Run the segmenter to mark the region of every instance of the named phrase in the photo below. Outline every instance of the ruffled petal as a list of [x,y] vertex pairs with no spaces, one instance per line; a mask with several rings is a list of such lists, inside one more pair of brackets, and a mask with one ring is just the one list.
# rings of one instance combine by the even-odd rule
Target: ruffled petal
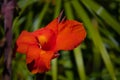
[[22,31],[22,32],[18,38],[16,42],[17,50],[16,51],[20,53],[26,53],[28,48],[28,46],[37,45],[37,41],[33,35],[29,32],[25,31]]
[[48,28],[52,30],[56,33],[57,33],[56,48],[57,52],[59,50],[71,50],[77,46],[84,40],[86,36],[86,32],[82,24],[83,23],[78,22],[74,20],[64,20],[59,23],[58,20],[58,18],[55,19],[46,26],[46,28]]
[[43,73],[49,70],[50,68],[50,64],[52,57],[53,59],[54,53],[50,51],[46,51],[42,50],[37,46],[31,46],[31,48],[30,46],[26,55],[26,61],[28,69],[34,74],[39,73]]
[[84,40],[86,36],[86,32],[82,24],[82,23],[72,20],[68,20],[61,22],[58,27],[58,32],[56,44],[56,50],[71,50],[77,46]]

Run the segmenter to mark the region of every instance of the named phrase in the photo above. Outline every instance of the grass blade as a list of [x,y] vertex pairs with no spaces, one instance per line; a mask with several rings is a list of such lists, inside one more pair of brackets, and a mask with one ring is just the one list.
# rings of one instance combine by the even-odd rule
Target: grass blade
[[112,28],[120,35],[120,25],[108,12],[101,6],[92,0],[81,0],[85,6],[89,9],[92,9],[99,17],[100,15],[100,19],[101,18]]
[[51,2],[46,2],[42,10],[35,21],[33,26],[33,30],[35,30],[39,28],[46,13],[49,7],[49,3]]
[[61,57],[61,61],[59,61],[59,64],[62,64],[66,70],[64,71],[65,73],[66,79],[64,80],[74,80],[73,71],[72,72],[73,66],[71,59],[70,51],[62,51],[61,54],[62,52]]
[[[57,58],[53,60],[52,63],[52,80],[57,80],[57,75],[58,77],[57,72],[58,74],[57,68],[58,70],[57,63]],[[61,0],[56,0],[56,4],[55,8],[54,17],[55,18],[59,15],[61,7]]]
[[76,0],[72,2],[74,8],[76,12],[80,17],[84,23],[88,31],[89,36],[90,35],[93,42],[100,52],[100,53],[107,68],[110,74],[112,79],[115,80],[116,80],[115,74],[114,71],[113,66],[107,51],[103,43],[99,33],[98,32],[93,26],[86,12],[81,5],[82,4],[78,4],[80,3]]
[[75,60],[76,62],[79,75],[80,79],[82,80],[86,80],[86,78],[84,66],[82,54],[80,47],[80,46],[76,48],[75,47],[74,52]]
[[[82,56],[81,48],[80,47],[76,47],[78,48],[74,49],[74,55],[76,63],[79,76],[80,79],[82,80],[86,80],[86,76],[85,72],[83,59]],[[74,18],[71,6],[69,2],[65,2],[64,6],[65,8],[66,15],[68,19],[74,19]]]
[[69,2],[66,2],[64,3],[65,13],[68,19],[74,19],[74,18],[71,6]]

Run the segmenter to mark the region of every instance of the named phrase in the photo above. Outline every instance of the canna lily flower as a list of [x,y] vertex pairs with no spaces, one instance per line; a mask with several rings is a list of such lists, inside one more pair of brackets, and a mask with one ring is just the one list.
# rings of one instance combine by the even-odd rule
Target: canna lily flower
[[22,32],[18,38],[16,42],[16,47],[17,45],[16,51],[22,54],[25,54],[26,56],[26,63],[29,70],[31,72],[34,74],[39,73],[43,73],[49,70],[50,70],[50,64],[51,60],[59,56],[58,51],[61,50],[71,50],[78,46],[85,38],[86,36],[86,32],[82,24],[83,23],[78,22],[74,20],[66,20],[64,16],[62,19],[62,12],[59,17],[55,19],[51,22],[45,27],[37,30],[33,32],[23,31]]

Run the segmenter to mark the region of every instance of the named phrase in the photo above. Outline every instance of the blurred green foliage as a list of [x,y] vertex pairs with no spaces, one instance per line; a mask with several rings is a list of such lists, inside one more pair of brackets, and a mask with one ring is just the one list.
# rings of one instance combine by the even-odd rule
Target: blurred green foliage
[[[16,40],[22,30],[33,31],[40,28],[41,27],[43,27],[59,15],[60,11],[64,9],[66,17],[69,19],[73,19],[79,21],[83,23],[85,27],[87,32],[87,36],[84,42],[78,47],[72,51],[60,51],[60,56],[58,59],[54,59],[51,64],[51,69],[50,71],[46,73],[46,80],[98,80],[119,80],[120,78],[120,22],[120,0],[17,0],[17,3],[20,9],[19,16],[18,16],[14,19],[13,28],[13,48],[14,46],[15,40]],[[26,66],[25,59],[25,55],[16,54],[16,56],[12,61],[12,80],[34,80],[36,75],[32,75],[28,70]],[[0,17],[0,39],[4,38],[3,20],[1,16]],[[0,59],[0,78],[1,78],[3,67],[3,55]]]

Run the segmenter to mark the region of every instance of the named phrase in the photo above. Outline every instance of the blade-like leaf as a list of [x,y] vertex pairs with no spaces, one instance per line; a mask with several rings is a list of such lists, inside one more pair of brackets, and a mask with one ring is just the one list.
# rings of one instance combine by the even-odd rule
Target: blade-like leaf
[[46,2],[42,10],[35,21],[33,26],[33,30],[35,30],[39,28],[44,17],[49,7],[50,2]]
[[101,6],[92,0],[81,0],[86,7],[90,10],[92,9],[99,17],[100,15],[100,19],[101,18],[112,28],[120,35],[120,25],[108,12]]
[[[82,80],[86,80],[86,76],[85,72],[83,59],[82,56],[81,48],[80,47],[76,47],[78,48],[74,49],[74,54],[76,63],[79,76],[80,79]],[[66,15],[68,19],[74,19],[73,13],[72,10],[70,3],[71,2],[65,2],[64,6],[65,8]]]
[[[59,61],[60,65],[62,62],[62,64],[66,70],[64,71],[67,79],[65,80],[74,80],[73,71],[72,72],[73,65],[71,61],[70,51],[62,51],[61,54],[62,52],[61,56],[61,60]],[[61,62],[60,63],[60,61],[61,61]]]
[[24,29],[28,30],[30,30],[28,31],[33,30],[32,27],[33,14],[33,13],[34,12],[30,11],[29,14],[28,13],[26,20],[27,18],[26,23]]
[[[52,80],[57,80],[57,75],[58,77],[57,72],[58,74],[57,68],[58,70],[57,63],[57,58],[53,60],[52,63]],[[61,7],[61,0],[56,0],[56,4],[55,8],[54,17],[55,18],[59,15]]]
[[89,36],[90,35],[93,42],[100,52],[104,62],[113,80],[117,80],[116,79],[114,71],[113,66],[107,51],[103,43],[99,33],[98,33],[97,29],[94,28],[85,10],[77,0],[76,0],[72,2],[74,8],[77,13],[80,17],[84,23],[88,31]]
[[82,80],[86,80],[86,78],[84,66],[82,53],[80,47],[80,46],[76,48],[75,47],[74,52],[75,60],[76,62],[79,75],[80,79]]
[[69,2],[66,2],[64,3],[65,13],[68,19],[74,19],[74,17],[71,6]]

